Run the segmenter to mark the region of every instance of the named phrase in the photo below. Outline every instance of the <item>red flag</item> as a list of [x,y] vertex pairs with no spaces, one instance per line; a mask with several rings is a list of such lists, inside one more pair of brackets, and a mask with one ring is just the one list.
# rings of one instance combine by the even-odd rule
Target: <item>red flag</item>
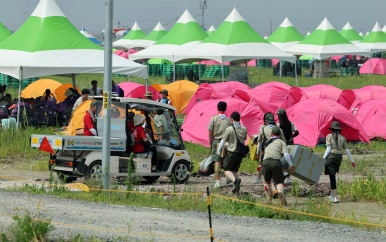
[[52,154],[54,154],[54,152],[47,138],[45,137],[44,137],[39,148],[39,150],[46,152],[48,152]]

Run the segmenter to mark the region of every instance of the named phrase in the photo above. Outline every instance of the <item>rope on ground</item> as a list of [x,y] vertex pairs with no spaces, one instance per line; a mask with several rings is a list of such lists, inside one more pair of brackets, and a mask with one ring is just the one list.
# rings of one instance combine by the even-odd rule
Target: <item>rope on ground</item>
[[363,222],[346,219],[332,217],[321,215],[308,213],[300,211],[292,210],[284,208],[272,206],[264,204],[251,202],[242,200],[235,198],[221,195],[217,194],[213,194],[211,196],[213,197],[217,197],[225,199],[232,200],[237,202],[244,203],[257,206],[260,207],[264,207],[270,209],[282,211],[290,213],[313,217],[327,219],[337,221],[350,223],[354,224],[363,225],[374,227],[386,228],[386,225]]
[[[157,237],[155,236],[164,237],[179,237],[183,238],[200,239],[210,239],[210,235],[202,236],[187,235],[179,234],[158,234],[150,232],[141,232],[131,231],[119,229],[114,229],[98,227],[84,225],[74,224],[69,224],[60,222],[44,220],[40,219],[32,218],[31,219],[38,222],[49,223],[67,227],[71,227],[90,230],[95,230],[100,231],[102,230],[108,232],[122,233],[126,233],[136,235],[147,235]],[[0,213],[1,216],[14,217],[14,215]]]

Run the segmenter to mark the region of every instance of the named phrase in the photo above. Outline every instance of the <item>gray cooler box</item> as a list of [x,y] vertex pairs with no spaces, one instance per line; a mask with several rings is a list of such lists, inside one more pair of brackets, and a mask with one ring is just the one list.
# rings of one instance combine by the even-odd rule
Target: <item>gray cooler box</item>
[[[295,167],[295,171],[291,175],[300,179],[310,184],[314,184],[318,182],[323,171],[325,166],[326,160],[323,158],[315,154],[307,148],[297,145],[288,145],[287,148],[292,158],[292,162]],[[287,171],[288,167],[287,163],[283,161],[283,168]]]

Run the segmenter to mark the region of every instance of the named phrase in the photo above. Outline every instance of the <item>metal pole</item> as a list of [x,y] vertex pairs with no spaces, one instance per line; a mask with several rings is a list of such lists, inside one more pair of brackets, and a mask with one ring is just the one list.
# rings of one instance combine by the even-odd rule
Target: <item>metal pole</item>
[[72,74],[72,84],[74,89],[76,89],[76,85],[75,74]]
[[222,69],[221,68],[222,72],[222,82],[224,82],[224,59],[222,56],[222,61],[221,65]]
[[103,105],[103,138],[102,145],[103,143],[102,154],[102,167],[103,189],[110,189],[110,147],[111,125],[111,105],[112,75],[112,42],[113,8],[113,0],[105,0],[106,10],[105,28],[104,65],[104,82]]
[[297,60],[295,60],[295,73],[296,87],[299,87],[299,84],[297,72]]
[[24,67],[20,66],[19,73],[19,84],[18,97],[17,112],[16,129],[18,129],[20,120],[20,108],[21,94],[22,84],[23,68]]
[[209,228],[210,238],[211,242],[215,241],[214,240],[212,227],[211,212],[211,203],[210,196],[209,187],[207,187],[207,202],[208,206],[209,222]]

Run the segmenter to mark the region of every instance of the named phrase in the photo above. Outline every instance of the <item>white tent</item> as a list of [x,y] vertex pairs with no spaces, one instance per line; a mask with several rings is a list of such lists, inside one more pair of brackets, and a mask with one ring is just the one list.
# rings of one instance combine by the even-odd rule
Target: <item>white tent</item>
[[376,22],[376,23],[371,32],[372,33],[367,34],[357,45],[362,48],[371,52],[371,53],[375,53],[379,52],[386,51],[386,35],[382,30],[378,22]]
[[[66,17],[54,0],[41,0],[32,14],[22,26],[12,35],[0,44],[0,73],[6,74],[21,80],[27,78],[51,75],[87,73],[104,73],[104,53],[103,49],[89,40],[76,29]],[[113,63],[112,72],[137,76],[147,78],[147,67],[133,62],[113,54]],[[19,97],[21,90],[21,85],[19,85]]]
[[255,58],[277,58],[291,62],[295,62],[296,58],[274,46],[260,36],[243,18],[235,8],[233,10],[221,25],[209,36],[200,43],[188,50],[183,52],[179,52],[175,57],[176,61],[187,59],[206,59],[215,60],[222,63],[229,61],[254,59]]

